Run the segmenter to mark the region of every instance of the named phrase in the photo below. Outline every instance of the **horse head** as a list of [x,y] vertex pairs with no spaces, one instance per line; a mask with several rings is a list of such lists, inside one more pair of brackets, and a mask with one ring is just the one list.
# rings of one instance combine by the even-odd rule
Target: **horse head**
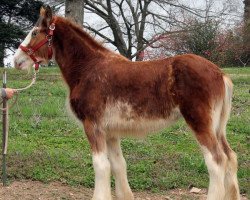
[[53,32],[55,28],[55,24],[53,22],[52,11],[50,7],[48,6],[43,6],[40,10],[40,16],[36,24],[30,31],[24,40],[19,47],[14,56],[14,62],[15,68],[22,69],[29,69],[34,65],[36,70],[37,68],[38,70],[39,64],[47,64],[49,60],[52,56],[52,48],[51,43],[52,45]]

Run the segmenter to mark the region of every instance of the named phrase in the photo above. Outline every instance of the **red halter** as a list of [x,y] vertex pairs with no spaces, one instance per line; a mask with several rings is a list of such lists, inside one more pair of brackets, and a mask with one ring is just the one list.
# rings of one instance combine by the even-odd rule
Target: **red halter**
[[35,65],[35,70],[37,70],[39,69],[39,65],[41,61],[38,61],[34,54],[38,49],[47,43],[48,43],[48,59],[51,59],[53,54],[52,45],[51,47],[52,43],[53,32],[55,29],[55,23],[51,23],[51,25],[49,27],[49,31],[45,38],[41,41],[35,46],[30,48],[20,45],[19,48],[30,56],[30,58],[34,61]]

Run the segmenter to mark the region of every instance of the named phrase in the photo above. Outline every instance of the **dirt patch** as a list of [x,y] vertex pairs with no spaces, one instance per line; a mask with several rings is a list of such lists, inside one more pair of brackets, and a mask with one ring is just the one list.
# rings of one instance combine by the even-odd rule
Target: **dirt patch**
[[[37,181],[32,181],[27,180],[23,181],[16,181],[12,183],[7,187],[0,186],[0,200],[81,200],[90,200],[94,190],[80,186],[78,187],[72,187],[59,182],[55,182],[47,184],[42,183]],[[206,200],[206,190],[203,189],[199,194],[193,194],[186,190],[176,189],[177,190],[172,190],[161,194],[157,194],[146,192],[135,192],[134,194],[136,200],[181,200],[185,199],[186,200],[190,199],[195,200]],[[242,200],[247,200],[247,197],[242,197]]]

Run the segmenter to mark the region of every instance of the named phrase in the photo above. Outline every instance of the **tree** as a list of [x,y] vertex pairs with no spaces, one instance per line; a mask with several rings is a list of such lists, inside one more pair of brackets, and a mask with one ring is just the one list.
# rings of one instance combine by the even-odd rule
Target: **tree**
[[241,66],[246,67],[250,60],[246,55],[244,39],[244,27],[242,23],[240,23],[229,29],[223,28],[219,28],[217,23],[213,21],[204,24],[200,22],[195,21],[193,27],[191,21],[186,31],[176,34],[163,36],[154,44],[145,50],[144,55],[144,59],[149,60],[149,59],[162,58],[168,56],[177,54],[190,53],[194,53],[202,56],[212,61],[220,66]]
[[84,0],[66,0],[65,3],[65,17],[71,18],[72,19],[77,23],[82,26],[83,26],[84,9]]
[[198,21],[194,21],[188,29],[185,35],[185,39],[182,44],[184,49],[195,54],[200,55],[207,58],[210,58],[213,51],[217,48],[217,44],[216,40],[218,33],[219,28],[218,27],[218,23],[214,21],[207,21],[205,24]]
[[199,21],[196,19],[192,19],[185,28],[181,31],[175,34],[162,35],[157,42],[149,47],[146,51],[145,59],[152,59],[152,57],[158,58],[161,57],[165,57],[171,55],[187,53],[193,53],[207,58],[211,60],[213,53],[217,47],[217,37],[219,30],[217,21],[212,20],[208,20],[205,22]]
[[[104,42],[113,45],[119,53],[130,59],[142,60],[145,49],[155,43],[164,35],[182,32],[189,22],[189,18],[194,17],[194,16],[205,21],[212,19],[223,19],[232,11],[229,3],[233,1],[223,0],[221,2],[221,9],[213,7],[215,4],[215,0],[202,0],[203,2],[199,8],[196,4],[192,5],[188,4],[188,1],[170,0],[84,0],[84,10],[85,18],[84,27],[104,40]],[[65,1],[61,0],[46,0],[49,1],[58,7],[64,6]],[[96,21],[93,23],[93,18]]]
[[0,66],[3,67],[4,65],[4,59],[6,55],[5,54],[5,49],[6,49],[10,48],[15,47],[18,45],[20,36],[24,35],[22,30],[17,26],[12,24],[7,24],[1,21],[0,22]]
[[86,0],[84,8],[86,14],[90,13],[95,15],[101,19],[103,23],[99,27],[85,23],[85,27],[93,32],[102,38],[107,42],[115,46],[120,53],[130,59],[136,58],[137,61],[143,59],[143,51],[149,46],[156,42],[163,35],[181,32],[187,24],[189,16],[195,16],[198,18],[205,20],[215,18],[227,13],[229,8],[225,5],[220,11],[214,12],[212,10],[214,0],[204,0],[206,7],[202,8],[196,8],[191,5],[184,4],[177,0],[120,0]]
[[244,41],[246,53],[246,56],[249,62],[250,62],[250,0],[244,0]]
[[[100,17],[104,22],[104,26],[97,28],[95,28],[85,23],[85,27],[116,47],[120,53],[130,59],[136,58],[136,60],[141,60],[140,54],[146,47],[155,42],[157,38],[152,39],[152,35],[175,31],[176,27],[180,28],[185,22],[181,21],[181,19],[177,17],[181,12],[177,11],[188,12],[200,16],[197,10],[190,8],[178,3],[176,0],[169,0],[165,1],[159,0],[138,0],[134,1],[128,0],[102,0],[98,1],[94,0],[86,0],[85,9],[89,12],[93,13]],[[102,32],[108,29],[111,33],[112,37]],[[147,35],[144,33],[146,32],[150,33]]]
[[2,67],[4,66],[5,50],[8,49],[16,48],[20,42],[20,38],[22,38],[25,36],[24,31],[30,28],[36,21],[38,17],[38,12],[40,8],[43,3],[39,1],[25,0],[11,0],[13,1],[5,0],[1,0],[0,3],[0,66]]

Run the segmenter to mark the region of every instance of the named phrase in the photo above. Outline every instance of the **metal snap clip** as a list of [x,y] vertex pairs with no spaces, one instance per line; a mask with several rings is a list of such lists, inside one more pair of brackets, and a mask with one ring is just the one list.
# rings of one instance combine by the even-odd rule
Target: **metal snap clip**
[[49,27],[50,30],[55,30],[55,24],[53,22]]

